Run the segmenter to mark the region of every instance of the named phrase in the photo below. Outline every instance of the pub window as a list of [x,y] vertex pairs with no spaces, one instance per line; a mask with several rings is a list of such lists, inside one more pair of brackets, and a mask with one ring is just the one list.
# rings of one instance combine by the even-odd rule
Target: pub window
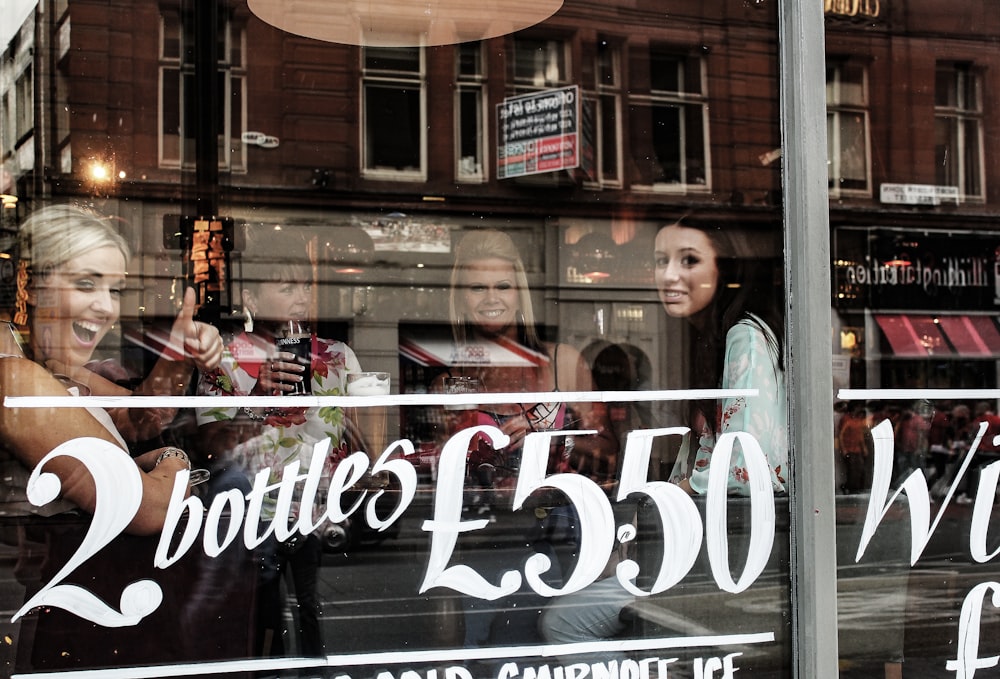
[[562,40],[515,36],[513,43],[513,57],[510,62],[511,80],[517,93],[522,93],[531,91],[557,87],[568,84],[566,46]]
[[363,124],[362,167],[363,175],[368,178],[420,181],[424,179],[426,170],[425,97],[425,74],[423,49],[418,47],[406,48],[365,47],[362,52],[363,74],[362,118]]
[[676,53],[657,46],[649,46],[649,89],[632,95],[629,102],[629,118],[631,161],[638,174],[636,184],[650,187],[654,190],[671,191],[703,190],[709,187],[708,130],[708,100],[706,90],[704,64],[701,58],[687,54]]
[[486,94],[486,87],[484,63],[484,51],[481,43],[462,43],[457,49],[457,63],[455,105],[457,122],[456,129],[456,176],[459,182],[481,182],[485,180],[486,136],[484,121]]
[[[194,29],[192,16],[169,12],[161,17],[159,60],[159,114],[159,163],[161,167],[195,168],[195,147],[197,109],[195,99]],[[235,171],[246,171],[246,156],[242,136],[245,129],[246,105],[245,35],[243,31],[234,29],[226,17],[220,17],[217,82],[219,107],[218,144],[219,168]]]
[[828,185],[833,195],[849,192],[870,193],[868,86],[866,69],[859,64],[842,61],[828,63],[826,69],[827,124],[828,146]]
[[34,126],[33,105],[33,89],[32,70],[30,64],[17,79],[15,86],[15,94],[16,98],[14,107],[15,125],[15,144],[32,131]]
[[985,194],[983,183],[982,84],[980,75],[969,64],[957,63],[939,63],[936,70],[935,97],[935,152],[936,184],[943,186],[957,186],[962,199],[982,199]]

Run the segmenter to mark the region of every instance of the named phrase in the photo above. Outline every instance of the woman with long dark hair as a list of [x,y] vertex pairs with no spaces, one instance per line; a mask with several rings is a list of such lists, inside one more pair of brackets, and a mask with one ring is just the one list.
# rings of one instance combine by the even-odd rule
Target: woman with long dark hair
[[[679,221],[661,228],[655,239],[655,276],[659,297],[668,316],[684,322],[689,340],[690,389],[758,389],[759,396],[693,402],[689,410],[689,424],[694,434],[685,440],[670,478],[690,492],[700,494],[707,490],[709,467],[716,441],[723,432],[747,432],[756,438],[768,459],[774,491],[786,491],[788,449],[787,404],[784,370],[784,324],[779,304],[783,297],[778,268],[765,259],[751,256],[744,231],[692,219]],[[728,490],[740,494],[748,493],[748,474],[740,444],[736,443],[728,472]]]

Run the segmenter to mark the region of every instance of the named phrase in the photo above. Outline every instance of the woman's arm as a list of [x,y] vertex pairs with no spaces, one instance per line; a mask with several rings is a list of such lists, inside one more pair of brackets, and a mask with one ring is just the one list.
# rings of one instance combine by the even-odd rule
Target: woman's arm
[[[728,330],[721,389],[757,389],[758,396],[727,398],[721,401],[720,421],[715,438],[725,432],[744,432],[754,436],[768,460],[774,492],[784,492],[788,474],[788,459],[787,402],[784,375],[772,344],[758,325],[747,321],[741,321]],[[747,492],[747,470],[742,450],[738,444],[734,448],[729,467],[728,485],[729,491],[743,494]],[[713,451],[706,449],[704,437],[690,479],[690,487],[699,494],[707,490],[709,462]]]
[[[112,434],[83,408],[10,408],[3,405],[0,409],[0,432],[6,448],[28,469],[34,469],[48,453],[59,445],[73,439],[87,437],[102,439],[118,446]],[[176,473],[186,467],[185,461],[170,456],[146,472],[140,470],[143,492],[141,506],[127,530],[136,534],[152,534],[162,529]],[[64,387],[44,368],[26,358],[0,358],[0,392],[5,396],[45,396],[54,398],[69,398]],[[59,476],[62,487],[61,496],[89,513],[93,513],[96,503],[96,493],[92,478],[83,464],[73,458],[62,456],[47,462],[46,470]]]
[[[189,288],[185,294],[183,306],[172,326],[168,350],[161,354],[151,371],[134,392],[122,387],[83,366],[73,367],[54,361],[47,362],[46,367],[52,372],[66,375],[75,382],[86,386],[91,395],[106,396],[178,396],[187,393],[193,377],[200,371],[209,371],[217,367],[222,357],[223,345],[218,331],[214,326],[193,320],[196,309],[196,296],[193,288]],[[176,418],[177,408],[108,408],[107,410],[123,439],[131,444],[155,438]]]

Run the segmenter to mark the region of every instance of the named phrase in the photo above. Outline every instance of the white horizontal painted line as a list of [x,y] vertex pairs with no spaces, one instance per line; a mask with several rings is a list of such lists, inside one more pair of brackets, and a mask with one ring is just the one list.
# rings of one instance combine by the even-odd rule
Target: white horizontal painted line
[[844,400],[984,400],[1000,399],[1000,389],[840,389],[837,394],[838,398]]
[[457,394],[394,394],[382,396],[98,396],[6,396],[3,400],[4,406],[10,408],[71,408],[88,407],[111,408],[222,408],[253,407],[267,408],[286,407],[342,407],[472,405],[553,402],[631,402],[721,399],[758,396],[758,389],[697,390],[609,391],[572,392],[536,392]]
[[255,659],[127,668],[15,674],[11,679],[147,679],[288,669],[353,667],[386,665],[448,663],[495,659],[547,658],[616,652],[709,648],[774,642],[774,632],[742,634],[604,641],[599,642],[483,648],[448,649],[333,655],[322,658]]

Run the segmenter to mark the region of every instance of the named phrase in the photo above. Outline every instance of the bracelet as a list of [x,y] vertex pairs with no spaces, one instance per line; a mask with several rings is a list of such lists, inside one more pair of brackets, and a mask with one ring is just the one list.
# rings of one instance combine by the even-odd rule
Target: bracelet
[[246,407],[242,407],[241,410],[250,420],[257,422],[263,422],[273,415],[280,415],[285,413],[285,410],[281,408],[269,408],[264,410],[262,414],[256,413],[253,409]]
[[182,460],[185,463],[188,470],[192,469],[190,460],[187,454],[181,449],[174,447],[168,447],[160,453],[156,460],[155,466],[158,466],[165,458],[175,457]]

